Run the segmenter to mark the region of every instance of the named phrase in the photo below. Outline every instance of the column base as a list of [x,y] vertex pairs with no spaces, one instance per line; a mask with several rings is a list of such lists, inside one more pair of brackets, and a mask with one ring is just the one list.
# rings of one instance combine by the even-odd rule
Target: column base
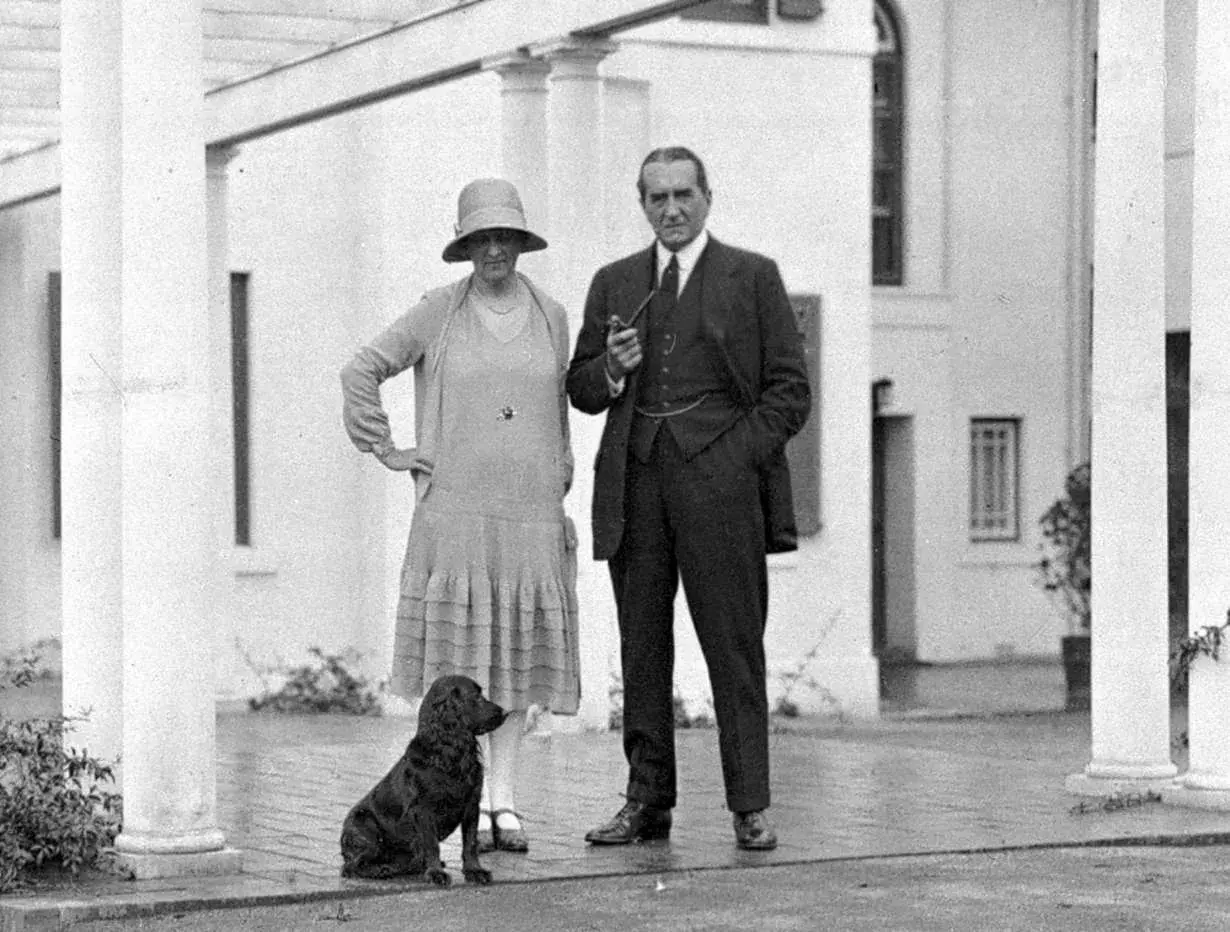
[[138,853],[118,852],[115,857],[115,863],[120,870],[130,874],[136,880],[147,880],[169,878],[240,874],[242,866],[242,852],[232,848],[223,848],[218,850],[187,853]]
[[1175,776],[1153,776],[1133,778],[1119,776],[1115,777],[1093,776],[1086,772],[1069,775],[1065,781],[1065,789],[1069,794],[1086,797],[1106,798],[1136,794],[1154,793],[1158,794],[1175,785]]
[[1162,803],[1183,807],[1221,811],[1230,811],[1230,790],[1217,790],[1193,788],[1186,786],[1181,783],[1177,783],[1162,791]]

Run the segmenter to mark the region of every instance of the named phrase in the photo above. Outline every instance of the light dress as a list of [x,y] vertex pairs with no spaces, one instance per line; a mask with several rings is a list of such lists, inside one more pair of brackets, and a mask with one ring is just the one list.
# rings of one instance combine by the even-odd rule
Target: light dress
[[[403,566],[395,629],[391,691],[408,699],[421,697],[438,675],[463,674],[479,682],[488,696],[509,711],[523,711],[533,704],[559,714],[576,714],[580,696],[575,541],[562,505],[571,466],[559,453],[567,448],[562,426],[559,372],[546,317],[533,305],[523,312],[524,324],[504,342],[481,319],[472,289],[454,310],[446,326],[446,350],[439,358],[438,389],[425,400],[440,405],[429,483],[416,505]],[[526,301],[534,305],[528,289],[521,289]]]

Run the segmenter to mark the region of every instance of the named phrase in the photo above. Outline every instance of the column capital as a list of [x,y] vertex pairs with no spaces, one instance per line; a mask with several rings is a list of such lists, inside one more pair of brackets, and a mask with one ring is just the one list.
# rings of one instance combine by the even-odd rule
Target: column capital
[[546,80],[551,71],[551,64],[522,51],[518,51],[484,60],[483,68],[499,74],[501,78],[501,91],[503,95],[522,93],[529,94],[546,94]]
[[553,65],[571,65],[594,68],[605,58],[619,48],[618,42],[603,38],[589,38],[570,36],[564,38],[550,41],[533,47],[532,52]]
[[551,67],[549,63],[534,55],[521,50],[485,58],[482,63],[483,70],[494,71],[504,77],[512,75],[544,75],[550,72]]

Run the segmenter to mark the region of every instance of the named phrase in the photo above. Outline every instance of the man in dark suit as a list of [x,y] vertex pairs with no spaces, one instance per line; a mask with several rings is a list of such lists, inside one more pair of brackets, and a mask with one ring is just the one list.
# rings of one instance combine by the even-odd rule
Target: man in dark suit
[[701,160],[687,148],[671,147],[649,153],[637,178],[642,207],[657,237],[654,246],[602,268],[593,279],[567,380],[570,401],[582,412],[608,413],[597,459],[592,519],[595,559],[608,561],[618,613],[624,698],[623,739],[629,770],[625,805],[614,817],[585,836],[593,844],[618,844],[668,837],[676,798],[673,691],[673,606],[680,578],[709,673],[714,700],[727,805],[733,813],[737,846],[751,850],[772,849],[777,839],[765,811],[769,806],[768,714],[763,636],[767,613],[766,551],[794,549],[794,524],[783,444],[802,427],[811,407],[801,334],[776,265],[763,256],[721,244],[704,229],[712,197]]

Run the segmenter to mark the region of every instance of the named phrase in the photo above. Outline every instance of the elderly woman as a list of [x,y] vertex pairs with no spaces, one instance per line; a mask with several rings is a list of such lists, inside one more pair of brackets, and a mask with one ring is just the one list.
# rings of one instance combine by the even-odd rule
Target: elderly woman
[[[548,245],[526,225],[521,199],[513,185],[499,179],[478,179],[459,193],[457,233],[442,254],[447,263],[471,262],[471,274],[428,293],[353,357],[342,371],[344,425],[354,445],[393,470],[408,470],[414,479],[416,502],[402,574],[393,653],[391,691],[410,700],[422,697],[436,676],[461,673],[479,682],[490,698],[511,712],[505,724],[490,736],[479,843],[489,850],[526,851],[528,844],[515,802],[515,771],[529,708],[574,715],[579,707],[575,533],[562,505],[573,475],[564,380],[571,347],[564,308],[515,269],[520,255]],[[378,389],[381,383],[413,366],[415,372],[417,449],[396,449]]]

